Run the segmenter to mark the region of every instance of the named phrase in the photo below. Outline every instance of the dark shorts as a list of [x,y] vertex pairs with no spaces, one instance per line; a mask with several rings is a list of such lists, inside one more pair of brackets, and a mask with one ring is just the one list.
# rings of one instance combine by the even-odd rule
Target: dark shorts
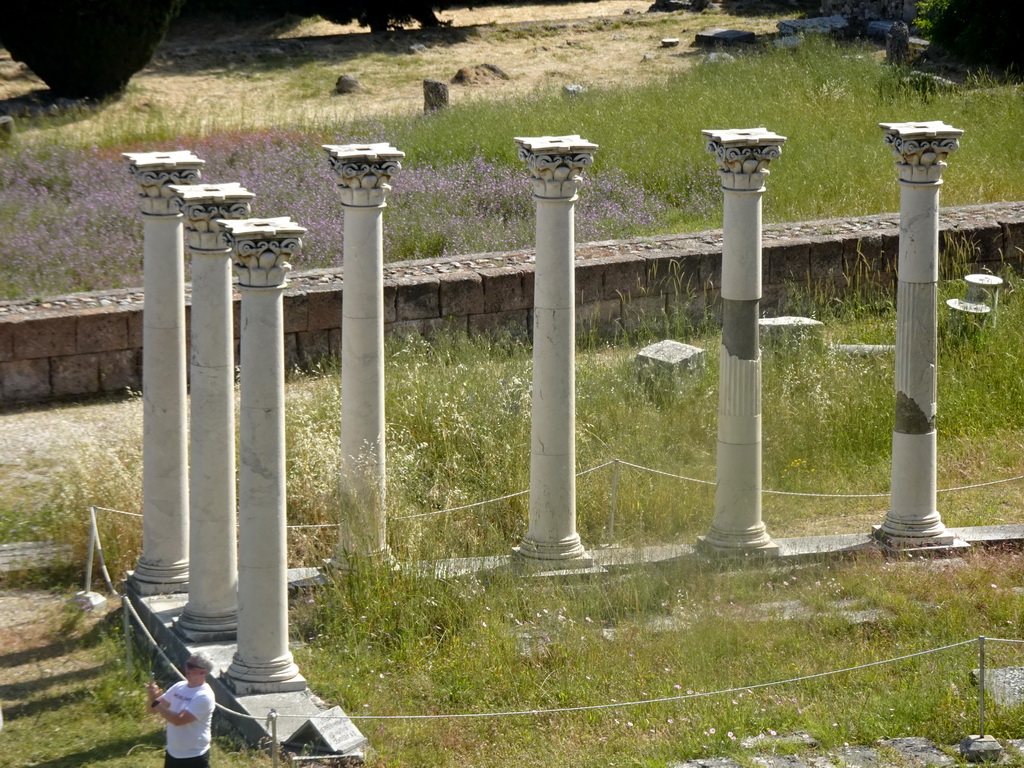
[[210,752],[209,751],[197,757],[187,758],[176,758],[170,755],[165,752],[165,757],[164,768],[209,768],[210,764]]

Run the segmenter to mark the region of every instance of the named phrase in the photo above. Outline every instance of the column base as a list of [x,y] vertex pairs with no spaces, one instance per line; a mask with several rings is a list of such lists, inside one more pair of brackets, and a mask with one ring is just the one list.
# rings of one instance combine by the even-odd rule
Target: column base
[[778,556],[779,548],[772,540],[763,525],[759,529],[737,532],[726,532],[717,529],[713,526],[707,535],[698,537],[697,546],[698,552],[704,554],[745,556],[755,554],[771,557]]
[[209,642],[232,641],[237,638],[237,612],[232,612],[211,616],[207,616],[190,613],[187,604],[182,614],[174,620],[174,631],[187,640],[193,642]]
[[307,687],[306,679],[300,674],[297,667],[290,659],[264,664],[242,661],[236,654],[231,664],[221,678],[237,695],[245,695],[304,691]]
[[140,562],[134,571],[128,573],[127,582],[130,589],[140,596],[152,596],[166,594],[187,593],[189,585],[189,576],[187,564],[181,568],[170,568],[158,569]]
[[556,543],[545,542],[539,542],[526,537],[519,546],[512,549],[514,558],[525,563],[549,569],[564,569],[587,568],[593,565],[593,559],[587,552],[577,536]]
[[872,526],[872,536],[886,549],[892,551],[901,551],[927,549],[956,549],[969,548],[969,544],[950,533],[948,533],[943,525],[936,534],[924,535],[903,529],[896,532],[889,531],[883,526]]

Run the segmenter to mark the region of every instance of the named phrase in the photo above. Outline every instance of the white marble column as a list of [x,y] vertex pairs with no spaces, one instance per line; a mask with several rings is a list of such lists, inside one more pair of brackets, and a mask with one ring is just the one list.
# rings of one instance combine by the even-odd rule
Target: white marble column
[[524,539],[514,551],[524,561],[544,567],[573,567],[591,562],[576,529],[575,466],[575,351],[574,208],[580,175],[592,162],[598,146],[575,135],[554,137],[516,137],[519,158],[527,163],[537,209],[534,305],[529,528]]
[[895,366],[896,409],[892,448],[891,505],[884,522],[875,532],[882,540],[894,546],[947,545],[953,543],[937,511],[936,490],[937,455],[935,422],[936,414],[937,312],[939,193],[946,156],[957,149],[962,131],[938,121],[917,123],[882,123],[885,144],[892,148],[900,186],[900,227],[898,269],[896,361]]
[[717,470],[714,520],[707,535],[699,539],[704,550],[726,553],[760,552],[769,555],[777,552],[762,520],[761,367],[758,322],[762,288],[761,203],[770,161],[779,157],[785,138],[760,128],[740,130],[703,130],[708,152],[715,156],[724,195],[722,275],[722,341],[720,351]]
[[188,500],[187,457],[183,218],[174,205],[171,185],[197,183],[203,161],[187,151],[124,154],[129,171],[138,188],[144,223],[144,249],[143,262],[145,297],[143,313],[143,531],[142,554],[128,582],[137,593],[147,595],[185,591],[188,586]]
[[300,690],[307,686],[290,654],[288,631],[285,463],[283,295],[290,266],[286,260],[300,249],[303,230],[287,218],[220,220],[232,249],[241,298],[241,355],[239,431],[240,458],[238,496],[238,613],[237,650],[225,676],[233,688],[240,695]]
[[383,232],[382,219],[391,180],[400,172],[403,153],[386,143],[360,145],[325,145],[344,209],[344,291],[342,315],[342,395],[340,437],[341,459],[340,475],[341,513],[338,544],[334,564],[344,567],[349,556],[375,556],[387,553],[385,491],[386,473],[384,383]]
[[232,292],[232,250],[226,243],[218,219],[247,219],[254,195],[237,184],[172,186],[185,221],[192,272],[190,380],[189,591],[188,601],[175,626],[188,640],[200,642],[234,639],[237,626],[236,481],[235,449],[234,350]]

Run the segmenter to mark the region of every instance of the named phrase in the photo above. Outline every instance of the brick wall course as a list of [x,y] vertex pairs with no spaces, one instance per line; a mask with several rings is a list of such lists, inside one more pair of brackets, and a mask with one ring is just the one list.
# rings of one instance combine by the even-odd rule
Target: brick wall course
[[88,310],[79,315],[76,324],[76,352],[81,353],[90,353],[114,350],[129,349],[129,320],[127,314],[109,309],[99,309],[97,310]]
[[483,281],[479,274],[472,273],[456,273],[439,276],[439,312],[442,317],[463,316],[478,314],[484,311],[484,304]]

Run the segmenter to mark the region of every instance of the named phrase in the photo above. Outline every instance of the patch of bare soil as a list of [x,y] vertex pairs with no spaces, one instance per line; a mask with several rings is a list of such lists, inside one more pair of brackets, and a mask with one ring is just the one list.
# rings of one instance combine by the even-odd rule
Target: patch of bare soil
[[[635,84],[666,76],[689,66],[701,54],[691,46],[697,32],[721,26],[772,33],[779,15],[816,14],[818,0],[725,0],[704,12],[647,13],[650,0],[600,0],[593,2],[458,8],[439,14],[445,26],[374,34],[353,24],[341,26],[317,18],[242,22],[218,17],[178,19],[149,66],[133,79],[126,96],[104,111],[133,118],[193,110],[198,121],[232,112],[242,126],[272,125],[299,115],[333,119],[422,110],[424,78],[449,81],[463,68],[490,64],[509,74],[507,79],[470,80],[452,90],[452,102],[499,98],[572,84],[592,87]],[[21,97],[46,88],[32,73],[0,49],[0,100]],[[339,96],[333,86],[341,74],[356,78],[362,87],[356,92]],[[679,38],[678,47],[662,48],[662,38]]]

